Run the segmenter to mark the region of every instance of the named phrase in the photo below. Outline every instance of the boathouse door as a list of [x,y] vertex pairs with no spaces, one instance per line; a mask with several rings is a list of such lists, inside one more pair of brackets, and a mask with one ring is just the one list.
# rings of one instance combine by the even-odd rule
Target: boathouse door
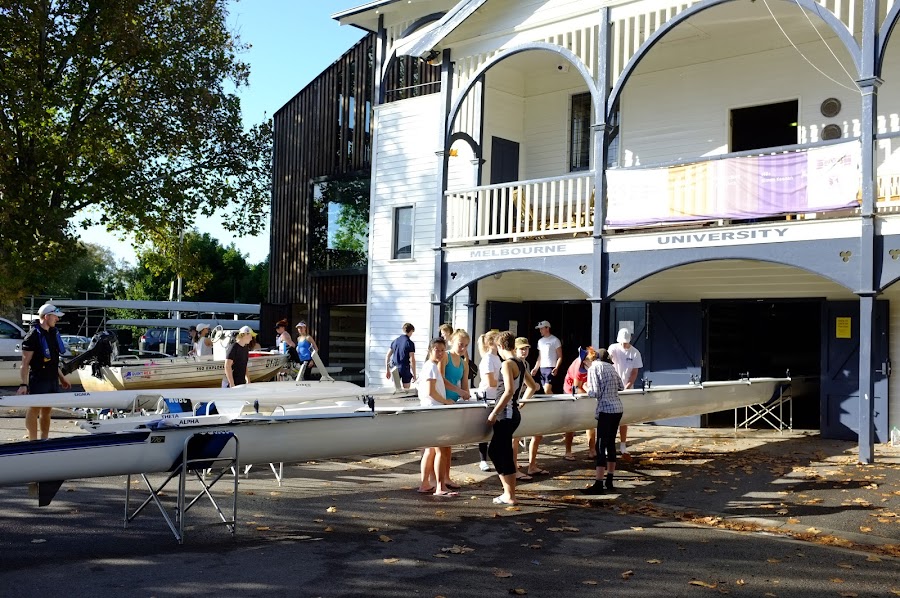
[[[633,328],[632,344],[640,351],[644,365],[634,386],[640,387],[645,380],[654,385],[689,384],[692,375],[701,376],[703,347],[702,338],[702,309],[700,303],[673,303],[613,302],[611,306],[610,343],[614,342],[618,330],[623,327]],[[661,425],[697,427],[703,425],[704,416],[698,415],[652,422]]]
[[[859,303],[854,301],[825,302],[822,335],[822,355],[820,408],[822,437],[832,439],[857,440],[860,427],[861,406],[859,398]],[[875,301],[875,333],[872,344],[872,365],[875,385],[874,402],[874,417],[875,437],[877,442],[887,442],[888,381],[889,354],[888,323],[888,301]]]

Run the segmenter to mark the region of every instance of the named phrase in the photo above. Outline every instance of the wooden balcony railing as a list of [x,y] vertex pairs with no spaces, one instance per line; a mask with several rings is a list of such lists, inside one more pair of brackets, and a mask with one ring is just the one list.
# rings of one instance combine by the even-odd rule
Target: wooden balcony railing
[[594,177],[593,172],[581,172],[570,175],[447,191],[446,243],[466,243],[488,240],[513,241],[563,235],[589,234],[593,231]]

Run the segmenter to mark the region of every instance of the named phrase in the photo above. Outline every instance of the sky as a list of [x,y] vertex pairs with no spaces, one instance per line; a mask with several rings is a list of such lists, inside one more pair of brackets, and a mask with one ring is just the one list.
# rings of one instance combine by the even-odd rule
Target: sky
[[[246,127],[270,117],[320,73],[363,37],[364,32],[358,28],[341,25],[329,17],[334,13],[365,4],[367,0],[229,0],[229,27],[250,49],[240,57],[250,65],[249,85],[239,90]],[[233,242],[251,263],[259,263],[267,257],[269,249],[268,222],[263,233],[255,237],[236,238],[219,226],[218,220],[202,218],[195,222],[200,233],[208,232],[225,247]],[[110,248],[118,262],[123,259],[133,265],[137,262],[132,239],[121,240],[98,225],[80,233],[81,240]]]

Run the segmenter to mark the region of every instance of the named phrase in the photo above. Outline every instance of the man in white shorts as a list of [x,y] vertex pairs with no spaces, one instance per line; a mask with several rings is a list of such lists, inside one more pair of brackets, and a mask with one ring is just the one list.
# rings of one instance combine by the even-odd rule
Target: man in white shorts
[[[643,366],[641,354],[635,347],[630,344],[631,334],[627,328],[621,328],[617,336],[617,343],[610,345],[608,351],[613,362],[614,368],[622,380],[625,389],[633,388],[640,370]],[[630,455],[627,451],[627,425],[619,426],[620,444],[619,451],[624,459],[629,459]]]

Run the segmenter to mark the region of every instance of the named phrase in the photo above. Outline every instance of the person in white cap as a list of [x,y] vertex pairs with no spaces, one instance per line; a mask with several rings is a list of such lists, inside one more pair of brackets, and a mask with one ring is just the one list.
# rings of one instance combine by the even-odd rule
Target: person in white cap
[[[52,304],[44,304],[39,310],[39,320],[36,320],[22,342],[22,363],[20,371],[21,383],[17,391],[17,395],[53,393],[59,392],[60,387],[66,391],[72,387],[59,368],[60,356],[67,352],[56,325],[60,318],[64,313]],[[40,439],[45,440],[49,437],[51,408],[47,407],[29,407],[26,412],[26,427],[29,440],[38,440],[38,422],[40,419]]]
[[227,388],[243,384],[249,384],[250,380],[247,371],[249,359],[250,348],[255,336],[255,332],[248,326],[243,326],[239,331],[234,343],[233,342],[226,352],[225,367],[225,379],[223,380],[222,387]]
[[[635,347],[630,344],[632,333],[626,328],[621,328],[617,335],[617,343],[611,344],[608,350],[616,371],[622,380],[625,389],[633,388],[640,370],[643,366],[641,354]],[[619,451],[623,458],[627,459],[631,456],[627,451],[627,425],[619,426],[620,445]]]
[[534,327],[540,331],[541,337],[537,343],[539,358],[531,373],[534,378],[542,385],[545,394],[553,394],[552,384],[557,378],[562,362],[562,355],[561,341],[550,332],[551,324],[544,319]]
[[213,355],[213,343],[209,337],[210,331],[209,324],[201,323],[197,325],[198,338],[194,343],[194,353],[196,356]]

